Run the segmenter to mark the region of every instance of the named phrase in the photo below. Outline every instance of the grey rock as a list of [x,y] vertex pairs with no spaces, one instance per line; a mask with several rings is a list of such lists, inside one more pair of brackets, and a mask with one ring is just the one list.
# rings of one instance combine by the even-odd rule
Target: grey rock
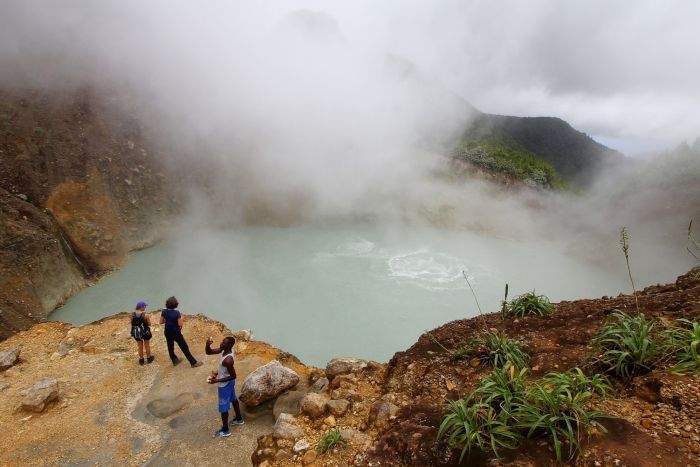
[[277,439],[288,439],[293,440],[301,437],[304,433],[300,427],[296,425],[294,417],[290,414],[282,413],[277,419],[273,429],[273,437]]
[[20,353],[20,348],[16,347],[0,352],[0,371],[4,371],[13,366],[18,362]]
[[300,405],[301,412],[307,415],[311,418],[318,418],[325,414],[326,408],[326,404],[329,399],[327,395],[312,392],[305,395],[303,399],[301,400]]
[[386,427],[393,418],[395,418],[399,408],[395,405],[389,402],[379,400],[375,403],[370,410],[369,419],[369,423],[372,424],[381,429]]
[[240,400],[248,406],[256,406],[266,401],[274,398],[286,390],[296,385],[300,379],[299,375],[294,371],[285,367],[278,360],[274,360],[258,368],[246,377],[241,388]]
[[356,446],[360,446],[365,447],[369,446],[371,440],[368,435],[356,429],[350,428],[341,428],[340,433],[341,439]]
[[309,449],[310,447],[310,443],[305,439],[300,439],[294,444],[293,448],[293,452],[296,453],[300,453],[305,451]]
[[326,367],[326,376],[331,380],[336,376],[343,374],[355,373],[364,369],[367,365],[367,361],[362,359],[343,357],[338,357],[329,361]]
[[236,340],[237,341],[250,341],[252,336],[252,334],[251,330],[247,329],[241,329],[243,330],[238,330],[233,332],[232,335]]
[[289,391],[280,395],[275,401],[273,408],[273,414],[276,419],[281,413],[287,413],[293,415],[298,415],[300,412],[300,400],[308,393],[304,391]]
[[42,412],[48,403],[57,399],[59,394],[59,387],[57,379],[47,378],[43,378],[32,387],[26,391],[25,397],[22,403],[22,408],[25,410],[35,412]]
[[314,382],[312,386],[312,391],[317,392],[317,393],[325,391],[329,384],[329,380],[325,377],[321,377]]

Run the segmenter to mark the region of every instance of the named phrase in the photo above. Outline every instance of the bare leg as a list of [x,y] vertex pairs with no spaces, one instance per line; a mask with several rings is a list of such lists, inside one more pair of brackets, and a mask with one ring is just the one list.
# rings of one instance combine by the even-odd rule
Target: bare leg
[[242,418],[240,407],[238,400],[234,400],[232,403],[236,416],[235,420],[241,420]]
[[151,356],[150,341],[151,340],[146,340],[142,342],[144,342],[145,352],[146,356],[149,357]]
[[221,413],[222,425],[222,430],[225,431],[229,431],[228,416],[229,415],[228,412],[223,412]]
[[138,351],[139,356],[142,360],[144,356],[144,342],[142,341],[137,341]]

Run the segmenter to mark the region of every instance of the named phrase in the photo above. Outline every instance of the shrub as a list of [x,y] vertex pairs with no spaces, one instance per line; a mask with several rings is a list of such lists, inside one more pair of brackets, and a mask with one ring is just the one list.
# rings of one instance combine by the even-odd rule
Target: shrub
[[332,449],[342,441],[339,428],[333,428],[326,433],[319,441],[317,445],[317,450],[322,453],[325,453]]
[[657,344],[653,337],[654,323],[646,318],[642,313],[632,316],[617,311],[608,320],[591,342],[599,353],[594,362],[606,371],[614,374],[624,379],[629,379],[636,375],[646,373],[652,369],[658,357],[659,349]]
[[562,461],[564,452],[568,451],[568,457],[572,458],[580,450],[580,443],[583,433],[594,427],[604,432],[605,428],[596,421],[606,415],[586,408],[593,394],[584,387],[593,383],[590,380],[581,385],[582,381],[578,375],[550,374],[548,380],[537,383],[528,389],[524,404],[520,404],[514,412],[514,417],[517,421],[516,426],[524,431],[527,437],[546,436],[552,443],[557,460]]
[[675,360],[676,363],[672,370],[683,373],[693,371],[700,372],[700,323],[691,321],[686,319],[678,319],[678,325],[664,331],[663,335],[664,339],[662,346],[665,355]]
[[588,409],[587,405],[595,393],[605,395],[609,389],[606,379],[599,374],[588,378],[578,367],[566,373],[550,373],[540,381],[528,387],[525,381],[526,369],[517,370],[511,365],[494,370],[482,380],[468,398],[450,402],[438,432],[438,437],[445,438],[449,446],[461,450],[460,460],[473,449],[491,452],[498,458],[500,449],[515,449],[524,437],[549,437],[558,460],[562,460],[565,451],[571,458],[579,451],[582,435],[593,427],[606,431],[597,421],[605,415]]
[[513,299],[504,308],[506,314],[511,316],[524,317],[527,315],[548,316],[554,311],[554,306],[545,295],[538,295],[533,291],[521,295]]

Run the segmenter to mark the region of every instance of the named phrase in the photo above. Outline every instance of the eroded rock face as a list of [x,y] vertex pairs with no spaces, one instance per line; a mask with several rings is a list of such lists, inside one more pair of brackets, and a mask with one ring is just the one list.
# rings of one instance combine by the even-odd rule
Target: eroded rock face
[[22,408],[25,410],[35,412],[42,412],[48,403],[57,399],[59,394],[59,387],[57,379],[45,378],[35,384],[34,386],[27,390],[25,397],[22,403]]
[[338,357],[329,361],[326,367],[326,377],[331,380],[335,377],[339,375],[353,373],[360,371],[367,366],[367,361],[362,359],[343,357]]
[[0,352],[0,371],[4,371],[13,366],[17,363],[19,359],[20,349],[18,348],[12,348],[7,350]]
[[244,380],[239,398],[242,402],[248,406],[256,406],[266,401],[274,398],[286,390],[297,385],[301,377],[294,371],[285,367],[277,360],[273,360],[267,364],[260,367],[254,371]]
[[326,404],[329,399],[325,394],[315,393],[309,393],[300,401],[300,411],[311,418],[318,418],[325,414],[326,408]]

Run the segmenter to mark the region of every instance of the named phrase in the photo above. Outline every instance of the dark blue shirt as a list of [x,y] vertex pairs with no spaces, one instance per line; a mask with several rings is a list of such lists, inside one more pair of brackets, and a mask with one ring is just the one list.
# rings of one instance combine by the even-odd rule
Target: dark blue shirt
[[181,316],[181,314],[178,310],[174,309],[163,309],[161,315],[165,321],[165,332],[170,333],[180,333],[180,328],[178,324],[178,320]]

